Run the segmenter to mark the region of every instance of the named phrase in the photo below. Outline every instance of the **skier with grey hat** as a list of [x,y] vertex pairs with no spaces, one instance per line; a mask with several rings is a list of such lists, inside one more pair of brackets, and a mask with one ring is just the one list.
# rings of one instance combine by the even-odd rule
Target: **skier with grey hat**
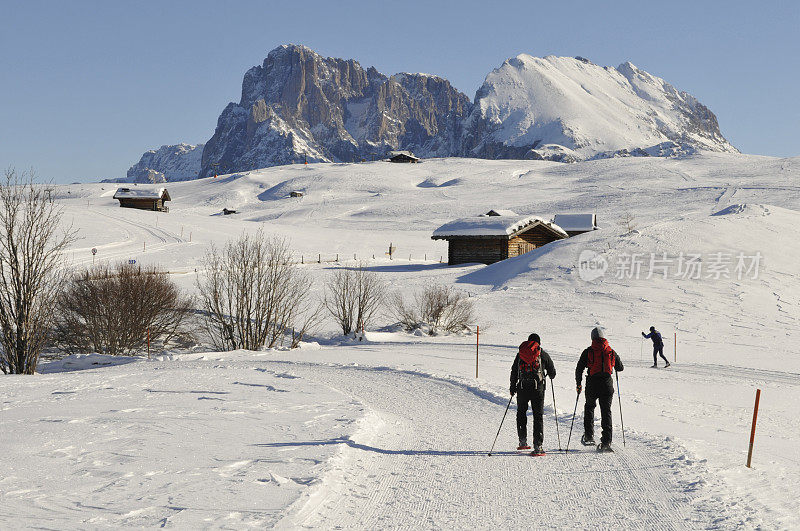
[[594,414],[598,400],[600,405],[602,430],[601,441],[597,447],[598,451],[611,451],[612,433],[612,414],[611,407],[614,394],[614,389],[612,377],[613,371],[623,371],[624,367],[619,357],[609,344],[601,327],[595,327],[591,333],[592,345],[583,351],[578,362],[575,373],[578,395],[582,390],[583,372],[588,370],[588,376],[586,382],[586,399],[584,411],[584,434],[581,438],[581,442],[585,445],[595,445],[594,434]]

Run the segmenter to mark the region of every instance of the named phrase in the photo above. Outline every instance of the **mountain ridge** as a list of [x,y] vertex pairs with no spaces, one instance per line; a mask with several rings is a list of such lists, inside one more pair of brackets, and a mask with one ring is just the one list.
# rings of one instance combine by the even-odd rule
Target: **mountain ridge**
[[[705,151],[738,152],[721,134],[715,114],[693,96],[626,61],[615,68],[601,67],[582,57],[533,56],[519,53],[488,74],[472,101],[442,76],[420,73],[384,74],[353,59],[325,57],[303,45],[284,44],[270,51],[264,61],[244,73],[240,101],[228,103],[218,119],[214,134],[204,146],[195,173],[199,177],[301,162],[352,162],[384,157],[390,150],[409,150],[424,158],[451,156],[485,158],[543,159],[564,162],[624,156],[679,156]],[[140,160],[138,170],[151,169],[164,173],[167,180],[175,180],[165,169],[149,168]]]

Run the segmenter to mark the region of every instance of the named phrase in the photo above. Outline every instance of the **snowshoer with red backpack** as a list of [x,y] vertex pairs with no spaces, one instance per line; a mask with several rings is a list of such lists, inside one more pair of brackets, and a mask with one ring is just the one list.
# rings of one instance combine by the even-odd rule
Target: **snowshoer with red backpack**
[[533,448],[532,455],[543,455],[543,412],[546,384],[546,376],[553,380],[557,374],[551,358],[548,353],[541,348],[541,341],[539,336],[533,332],[521,346],[512,366],[510,377],[510,396],[517,394],[517,429],[519,440],[519,450],[531,449],[527,442],[527,412],[529,402],[532,411],[533,419]]
[[611,451],[612,433],[612,411],[611,407],[614,394],[612,375],[614,370],[621,372],[625,369],[619,357],[606,340],[603,329],[596,326],[591,333],[592,345],[583,351],[578,362],[575,373],[577,385],[576,390],[579,395],[582,390],[583,373],[588,370],[586,385],[584,416],[584,434],[581,438],[581,442],[587,446],[596,444],[594,438],[594,414],[598,400],[600,405],[602,430],[601,441],[597,447],[598,451]]

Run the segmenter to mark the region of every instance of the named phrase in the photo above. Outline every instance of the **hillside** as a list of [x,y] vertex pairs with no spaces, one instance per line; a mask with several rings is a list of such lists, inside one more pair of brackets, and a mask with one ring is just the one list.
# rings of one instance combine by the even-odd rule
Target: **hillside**
[[[9,380],[3,395],[5,423],[20,422],[33,407],[46,408],[49,420],[28,431],[0,430],[3,447],[23,448],[8,459],[50,459],[75,488],[48,501],[47,467],[5,480],[16,511],[32,522],[46,514],[62,525],[266,525],[337,527],[485,527],[521,524],[513,478],[539,468],[531,480],[551,509],[541,520],[552,527],[612,527],[623,516],[631,528],[790,528],[798,526],[800,470],[794,456],[794,419],[800,400],[800,369],[793,332],[800,329],[800,280],[797,276],[800,160],[707,152],[681,158],[615,158],[567,164],[532,160],[433,159],[414,165],[384,163],[287,165],[167,185],[172,199],[169,214],[119,209],[109,184],[60,185],[56,198],[80,233],[71,253],[75,265],[91,265],[94,246],[99,261],[132,260],[164,266],[184,289],[192,291],[205,251],[247,230],[287,237],[320,295],[332,271],[362,262],[399,292],[410,293],[432,284],[453,285],[474,300],[480,327],[480,375],[475,377],[475,335],[428,337],[397,332],[383,315],[363,343],[343,341],[327,321],[301,350],[258,352],[168,352],[156,359],[66,373],[58,362],[36,380]],[[452,219],[480,214],[494,207],[548,218],[557,213],[597,212],[600,229],[491,266],[439,264],[447,246],[429,238],[436,227]],[[615,397],[615,452],[608,462],[589,452],[562,453],[576,401],[574,367],[594,325],[601,323],[626,366],[619,378],[627,441],[623,447]],[[513,410],[502,428],[496,457],[485,457],[508,401],[508,374],[518,343],[536,330],[559,370],[554,385],[561,441],[556,438],[549,390],[545,418],[546,457],[534,463],[514,452]],[[671,369],[650,369],[649,346],[639,334],[652,324],[664,332]],[[728,262],[728,276],[709,276],[716,253],[762,257],[757,270],[737,275],[735,259]],[[596,514],[584,503],[601,475],[616,486],[608,495],[615,512]],[[753,469],[744,468],[755,387],[763,390]],[[701,255],[702,278],[675,278],[680,253]],[[604,277],[588,279],[580,273],[585,250],[609,264]],[[90,523],[75,503],[95,492],[108,511]],[[634,254],[643,258],[640,276],[616,278],[618,265]],[[650,259],[668,253],[669,279],[647,275]],[[634,232],[618,224],[625,213],[633,217]],[[398,248],[392,261],[384,253],[391,243]],[[303,190],[301,199],[288,197],[291,190]]]

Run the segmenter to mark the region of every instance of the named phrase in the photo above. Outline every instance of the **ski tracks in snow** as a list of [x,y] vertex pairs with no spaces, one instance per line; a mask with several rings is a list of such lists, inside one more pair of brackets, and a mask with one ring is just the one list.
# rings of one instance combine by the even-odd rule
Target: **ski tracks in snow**
[[[531,457],[508,449],[516,446],[515,407],[510,409],[492,458],[486,454],[507,401],[464,384],[419,373],[352,366],[327,366],[291,364],[293,371],[364,403],[370,411],[357,434],[339,441],[316,441],[320,446],[339,442],[343,448],[323,481],[290,509],[279,527],[366,528],[521,528],[525,527],[663,529],[729,528],[754,524],[745,516],[753,511],[732,508],[704,490],[703,466],[689,461],[674,445],[639,439],[630,440],[624,451],[616,440],[618,452],[603,455],[580,447],[581,418],[579,414],[572,437],[570,454],[559,453],[551,410],[545,412],[545,457]],[[561,419],[562,444],[566,444],[570,419]]]

